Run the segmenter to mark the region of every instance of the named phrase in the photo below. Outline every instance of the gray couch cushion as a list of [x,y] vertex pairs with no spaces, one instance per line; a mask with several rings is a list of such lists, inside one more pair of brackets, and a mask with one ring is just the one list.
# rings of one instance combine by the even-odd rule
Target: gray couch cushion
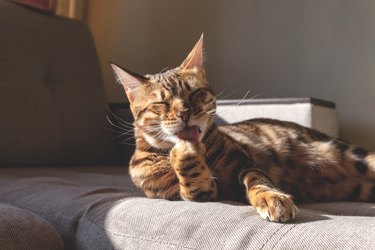
[[[75,167],[67,169],[59,168],[6,168],[0,169],[0,201],[15,206],[26,209],[42,217],[52,224],[63,238],[66,249],[81,249],[77,244],[77,229],[82,217],[86,211],[96,207],[103,202],[114,201],[131,196],[142,195],[132,185],[129,179],[125,178],[127,169],[126,167]],[[85,232],[85,234],[92,234],[91,229]],[[93,237],[104,237],[102,233]],[[97,243],[93,242],[86,245],[93,246]]]
[[[297,219],[289,224],[272,223],[264,220],[249,206],[237,206],[219,203],[172,202],[161,200],[151,200],[143,198],[125,199],[112,203],[103,204],[87,212],[80,222],[77,238],[82,246],[88,243],[104,248],[112,245],[117,249],[372,249],[375,245],[375,234],[374,230],[375,222],[373,205],[342,203],[319,204],[317,208],[330,211],[326,212],[311,209],[307,206],[303,206]],[[345,206],[349,214],[343,215],[336,215],[335,209],[339,206]],[[86,234],[89,230],[92,234]]]
[[131,183],[125,168],[76,168],[68,170],[58,169],[3,169],[0,173],[0,202],[11,204],[27,209],[43,217],[55,227],[62,236],[68,249],[236,249],[372,249],[375,244],[375,204],[357,203],[335,203],[313,204],[301,206],[300,212],[296,220],[287,224],[271,223],[260,218],[251,206],[243,205],[216,203],[172,202],[164,200],[156,200],[146,199]]
[[105,116],[106,105],[97,56],[90,32],[84,24],[71,20],[37,12],[7,1],[0,0],[0,139],[0,166],[39,165],[69,165],[108,164],[114,161],[116,149],[111,135],[107,134]]
[[43,219],[28,211],[0,203],[0,248],[8,250],[49,250],[53,249],[55,250],[64,249],[64,245],[60,236],[54,228],[47,222]]

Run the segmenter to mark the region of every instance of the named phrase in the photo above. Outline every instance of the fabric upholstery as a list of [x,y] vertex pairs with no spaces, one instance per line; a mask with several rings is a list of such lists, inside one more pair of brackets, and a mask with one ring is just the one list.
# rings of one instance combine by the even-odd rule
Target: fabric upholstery
[[[78,249],[76,242],[76,235],[79,222],[87,210],[107,200],[115,200],[118,196],[122,197],[137,196],[137,191],[132,186],[130,180],[125,178],[126,167],[104,167],[92,168],[68,168],[70,169],[58,168],[51,169],[45,168],[12,168],[10,169],[4,168],[0,170],[0,201],[15,206],[26,209],[42,217],[54,226],[63,239],[67,249]],[[92,244],[88,242],[88,247]],[[84,233],[92,233],[88,231]]]
[[86,26],[79,22],[38,12],[8,1],[0,0],[0,115],[0,167],[6,166],[55,165],[89,165],[109,164],[116,159],[116,148],[111,136],[105,128],[107,126],[105,118],[106,105],[97,56],[90,32]]
[[240,204],[177,202],[155,199],[148,199],[132,185],[124,167],[103,167],[97,168],[48,169],[3,169],[0,173],[0,202],[14,205],[29,210],[45,219],[54,226],[61,235],[68,249],[292,249],[372,249],[375,244],[375,204],[367,203],[330,203],[312,204],[300,206],[300,212],[296,220],[286,224],[272,223],[261,219],[251,206]]
[[64,245],[62,239],[53,226],[52,226],[40,217],[25,210],[0,203],[0,249],[9,250],[51,250],[51,249],[55,250],[64,249]]

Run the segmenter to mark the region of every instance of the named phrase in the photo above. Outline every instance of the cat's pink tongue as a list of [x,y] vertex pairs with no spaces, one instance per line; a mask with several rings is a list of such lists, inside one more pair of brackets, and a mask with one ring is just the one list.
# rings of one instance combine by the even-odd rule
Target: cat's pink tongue
[[197,141],[198,143],[200,135],[200,131],[198,127],[196,126],[189,126],[191,127],[186,127],[182,130],[180,131],[176,134],[179,139],[184,140],[188,140]]

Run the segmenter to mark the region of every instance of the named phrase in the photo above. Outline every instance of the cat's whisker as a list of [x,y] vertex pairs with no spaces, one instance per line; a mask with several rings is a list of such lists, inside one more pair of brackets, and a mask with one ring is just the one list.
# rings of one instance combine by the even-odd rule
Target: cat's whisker
[[125,142],[130,140],[133,139],[134,141],[135,137],[131,136],[131,137],[126,138],[121,141],[121,142]]
[[128,122],[122,119],[117,115],[113,112],[112,112],[108,106],[107,104],[106,107],[107,110],[116,120],[117,121],[122,125],[126,126],[130,126],[133,127],[133,123]]
[[106,116],[107,121],[113,126],[123,131],[128,131],[127,128],[114,124],[109,118],[110,117]]
[[157,132],[155,136],[157,140],[161,141],[165,141],[169,139],[168,138],[169,136],[165,134],[165,133],[161,130]]
[[[244,101],[246,97],[250,91],[251,90],[249,90],[244,97],[244,98],[241,99],[240,102],[239,102],[236,104],[237,106],[242,104]],[[253,96],[246,99],[251,100],[256,98],[261,95],[259,94],[257,94]]]
[[233,90],[232,92],[225,96],[219,99],[225,99],[231,96],[236,93],[236,90]]
[[157,132],[155,136],[157,140],[163,140],[164,138],[163,130],[162,132],[161,130]]
[[134,137],[134,133],[130,133],[134,131],[128,131],[130,132],[122,133],[120,134],[115,137],[116,138],[117,138],[127,135],[133,135],[131,137],[135,138]]
[[160,129],[160,127],[156,127],[152,128],[148,127],[147,128],[143,128],[143,131],[148,132],[153,132],[161,130]]
[[[242,104],[246,99],[246,98],[249,99],[248,100],[257,98],[260,94],[255,95],[249,98],[247,98],[248,95],[249,95],[250,91],[251,90],[248,90],[238,103],[231,105],[232,106],[236,105],[237,106]],[[230,111],[232,111],[232,109],[227,109],[214,113],[216,114],[220,114]],[[223,97],[222,99],[224,99],[229,96],[225,96],[227,97]],[[231,95],[233,92],[230,94]]]
[[122,132],[124,131],[119,131],[109,128],[106,127],[105,129],[110,131],[113,132],[117,133],[118,134],[126,134],[124,133],[128,134],[134,131],[130,130],[128,131]]
[[235,105],[239,105],[242,104],[244,100],[245,100],[247,96],[250,92],[250,90],[248,90],[244,96],[240,101],[240,102]]
[[113,115],[115,119],[121,126],[129,128],[133,128],[134,127],[133,124],[123,121],[122,119],[117,116],[113,114]]
[[[238,106],[242,104],[245,100],[246,98],[250,91],[247,91],[245,95],[238,103],[230,105],[231,106]],[[233,110],[232,108],[229,108],[222,110],[215,113],[216,114],[220,115],[221,114],[229,112],[232,112]],[[255,95],[249,98],[247,98],[249,100],[257,98],[260,94],[256,94],[258,95]]]
[[122,139],[122,142],[125,141],[136,138],[134,136],[134,131],[130,130],[126,132],[122,132],[108,128],[105,128],[108,130],[116,133],[118,134],[120,134],[114,137],[115,139],[128,135],[129,137],[124,139],[123,141]]
[[144,127],[145,129],[152,128],[160,128],[160,125],[158,124],[150,124],[152,125],[148,125]]
[[127,145],[131,146],[135,146],[137,145],[133,143],[129,143],[119,142],[119,144]]
[[134,128],[122,128],[120,131],[120,133],[123,133],[134,132]]
[[[250,92],[250,90],[248,90],[240,101],[236,104],[234,105],[238,105],[237,106],[242,104],[243,102],[246,98]],[[215,109],[215,115],[218,114]],[[218,113],[220,114],[224,112],[222,111],[220,112]],[[228,109],[228,111],[230,111],[233,109]],[[213,113],[211,112],[206,112],[209,113]],[[225,109],[224,111],[226,111]]]
[[223,96],[224,91],[225,90],[221,91],[218,95],[217,93],[216,98],[219,98],[222,94]]

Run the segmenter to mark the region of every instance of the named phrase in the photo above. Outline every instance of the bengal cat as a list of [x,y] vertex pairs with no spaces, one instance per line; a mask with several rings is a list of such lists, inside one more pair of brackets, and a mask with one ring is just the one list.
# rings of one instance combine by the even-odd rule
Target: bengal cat
[[123,69],[115,64],[111,65],[118,80],[123,86],[127,95],[134,118],[134,132],[136,140],[136,148],[130,162],[129,172],[135,185],[144,191],[147,197],[173,200],[204,201],[227,200],[248,201],[264,219],[277,222],[285,222],[295,217],[298,210],[294,202],[341,201],[375,201],[375,154],[364,149],[346,143],[339,139],[332,138],[320,132],[289,122],[267,119],[254,119],[219,127],[213,123],[216,109],[215,95],[207,81],[203,61],[203,34],[191,52],[179,67],[158,74],[142,76]]

